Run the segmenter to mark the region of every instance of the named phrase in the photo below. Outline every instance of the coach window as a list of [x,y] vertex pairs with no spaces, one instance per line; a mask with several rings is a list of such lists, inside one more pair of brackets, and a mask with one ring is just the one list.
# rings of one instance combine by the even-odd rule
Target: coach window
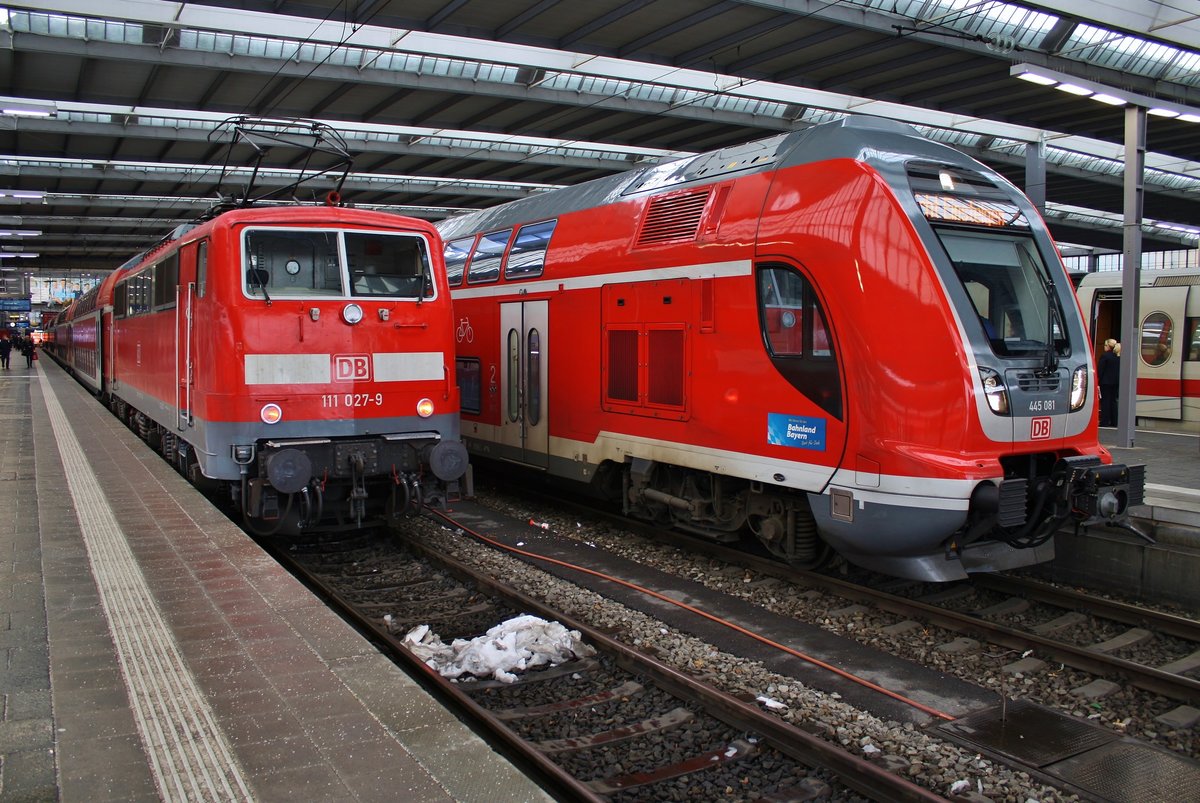
[[540,421],[541,401],[540,396],[541,374],[541,358],[540,335],[537,329],[530,329],[527,338],[527,418],[529,426],[537,426]]
[[204,297],[206,289],[207,275],[208,240],[203,240],[198,243],[197,256],[196,291],[198,297]]
[[508,417],[510,422],[517,422],[519,414],[520,370],[520,335],[516,329],[510,329],[507,338],[507,374],[506,383],[507,387]]
[[478,415],[482,410],[481,362],[479,358],[456,358],[456,377],[460,392],[460,407],[463,412]]
[[1186,360],[1193,362],[1200,361],[1200,318],[1194,317],[1190,317],[1185,320],[1186,341],[1188,345]]
[[545,256],[551,236],[555,228],[556,221],[545,221],[520,227],[505,263],[504,274],[506,279],[529,278],[540,276],[543,271]]
[[463,238],[446,243],[444,251],[444,260],[448,284],[452,287],[461,285],[464,272],[475,238],[471,237]]
[[832,340],[821,303],[811,283],[796,269],[785,266],[764,266],[759,268],[757,278],[759,314],[764,344],[774,366],[790,384],[835,418],[842,419],[840,378]]
[[417,298],[431,296],[434,290],[425,242],[422,238],[412,236],[361,232],[345,232],[346,252],[350,277],[351,295],[360,296]]
[[467,283],[471,284],[495,281],[499,277],[501,261],[512,233],[512,228],[501,231],[486,233],[481,236],[467,267]]
[[1172,347],[1173,331],[1173,321],[1165,312],[1153,312],[1143,320],[1141,328],[1141,355],[1144,362],[1151,366],[1159,366],[1164,364],[1170,359]]

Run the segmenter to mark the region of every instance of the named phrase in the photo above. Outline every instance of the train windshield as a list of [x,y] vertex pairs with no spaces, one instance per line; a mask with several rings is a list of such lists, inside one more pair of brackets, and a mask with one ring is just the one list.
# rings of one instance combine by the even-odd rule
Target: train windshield
[[433,295],[434,287],[426,241],[420,236],[351,230],[332,230],[263,228],[247,230],[244,235],[245,270],[244,287],[248,296],[266,298],[277,297],[337,298],[346,297],[427,298]]
[[994,231],[976,232],[937,227],[937,233],[973,306],[973,310],[994,352],[1001,356],[1035,357],[1048,353],[1048,341],[1053,340],[1053,353],[1064,357],[1068,352],[1068,344],[1064,335],[1063,314],[1047,268],[1030,235]]

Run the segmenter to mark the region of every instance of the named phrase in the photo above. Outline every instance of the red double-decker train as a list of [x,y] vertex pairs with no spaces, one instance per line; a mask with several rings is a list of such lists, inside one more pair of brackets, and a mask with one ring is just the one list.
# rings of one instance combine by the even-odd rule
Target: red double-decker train
[[225,486],[253,530],[283,533],[396,519],[427,503],[445,499],[467,468],[467,455],[459,437],[459,395],[452,372],[454,324],[437,231],[422,220],[333,206],[248,207],[224,211],[197,225],[180,228],[169,239],[119,269],[55,317],[49,351],[181,471],[200,486]]
[[1116,465],[1097,440],[1094,359],[1072,286],[1043,222],[1027,199],[1004,178],[955,150],[922,138],[908,126],[867,118],[849,119],[526,198],[439,223],[454,300],[465,442],[473,454],[524,464],[546,474],[590,483],[620,501],[627,513],[726,541],[751,532],[772,552],[794,563],[817,565],[831,550],[862,566],[913,579],[946,580],[1049,560],[1055,531],[1071,521],[1127,525],[1128,508],[1142,499],[1143,467]]

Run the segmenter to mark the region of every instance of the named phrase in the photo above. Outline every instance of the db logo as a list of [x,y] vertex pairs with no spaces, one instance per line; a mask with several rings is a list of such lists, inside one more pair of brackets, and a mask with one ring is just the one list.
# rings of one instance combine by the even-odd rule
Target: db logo
[[334,381],[340,382],[361,381],[369,381],[371,377],[370,362],[370,355],[334,355]]
[[1051,437],[1052,418],[1048,417],[1036,417],[1031,420],[1031,439],[1036,440],[1043,439],[1047,439]]

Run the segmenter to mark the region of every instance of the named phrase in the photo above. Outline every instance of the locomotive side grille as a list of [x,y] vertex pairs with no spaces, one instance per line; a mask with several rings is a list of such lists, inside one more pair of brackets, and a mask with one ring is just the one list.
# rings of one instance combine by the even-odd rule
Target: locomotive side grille
[[608,331],[609,351],[607,394],[610,399],[635,403],[638,401],[638,334],[636,330],[612,330]]
[[1060,387],[1060,378],[1057,374],[1050,376],[1040,376],[1033,372],[1019,372],[1017,376],[1017,383],[1020,390],[1026,392],[1057,392]]
[[698,233],[701,220],[710,192],[706,190],[697,192],[657,197],[651,200],[637,240],[637,247],[664,242],[694,239]]
[[653,330],[649,332],[648,395],[648,403],[680,407],[684,402],[684,334],[681,329]]

